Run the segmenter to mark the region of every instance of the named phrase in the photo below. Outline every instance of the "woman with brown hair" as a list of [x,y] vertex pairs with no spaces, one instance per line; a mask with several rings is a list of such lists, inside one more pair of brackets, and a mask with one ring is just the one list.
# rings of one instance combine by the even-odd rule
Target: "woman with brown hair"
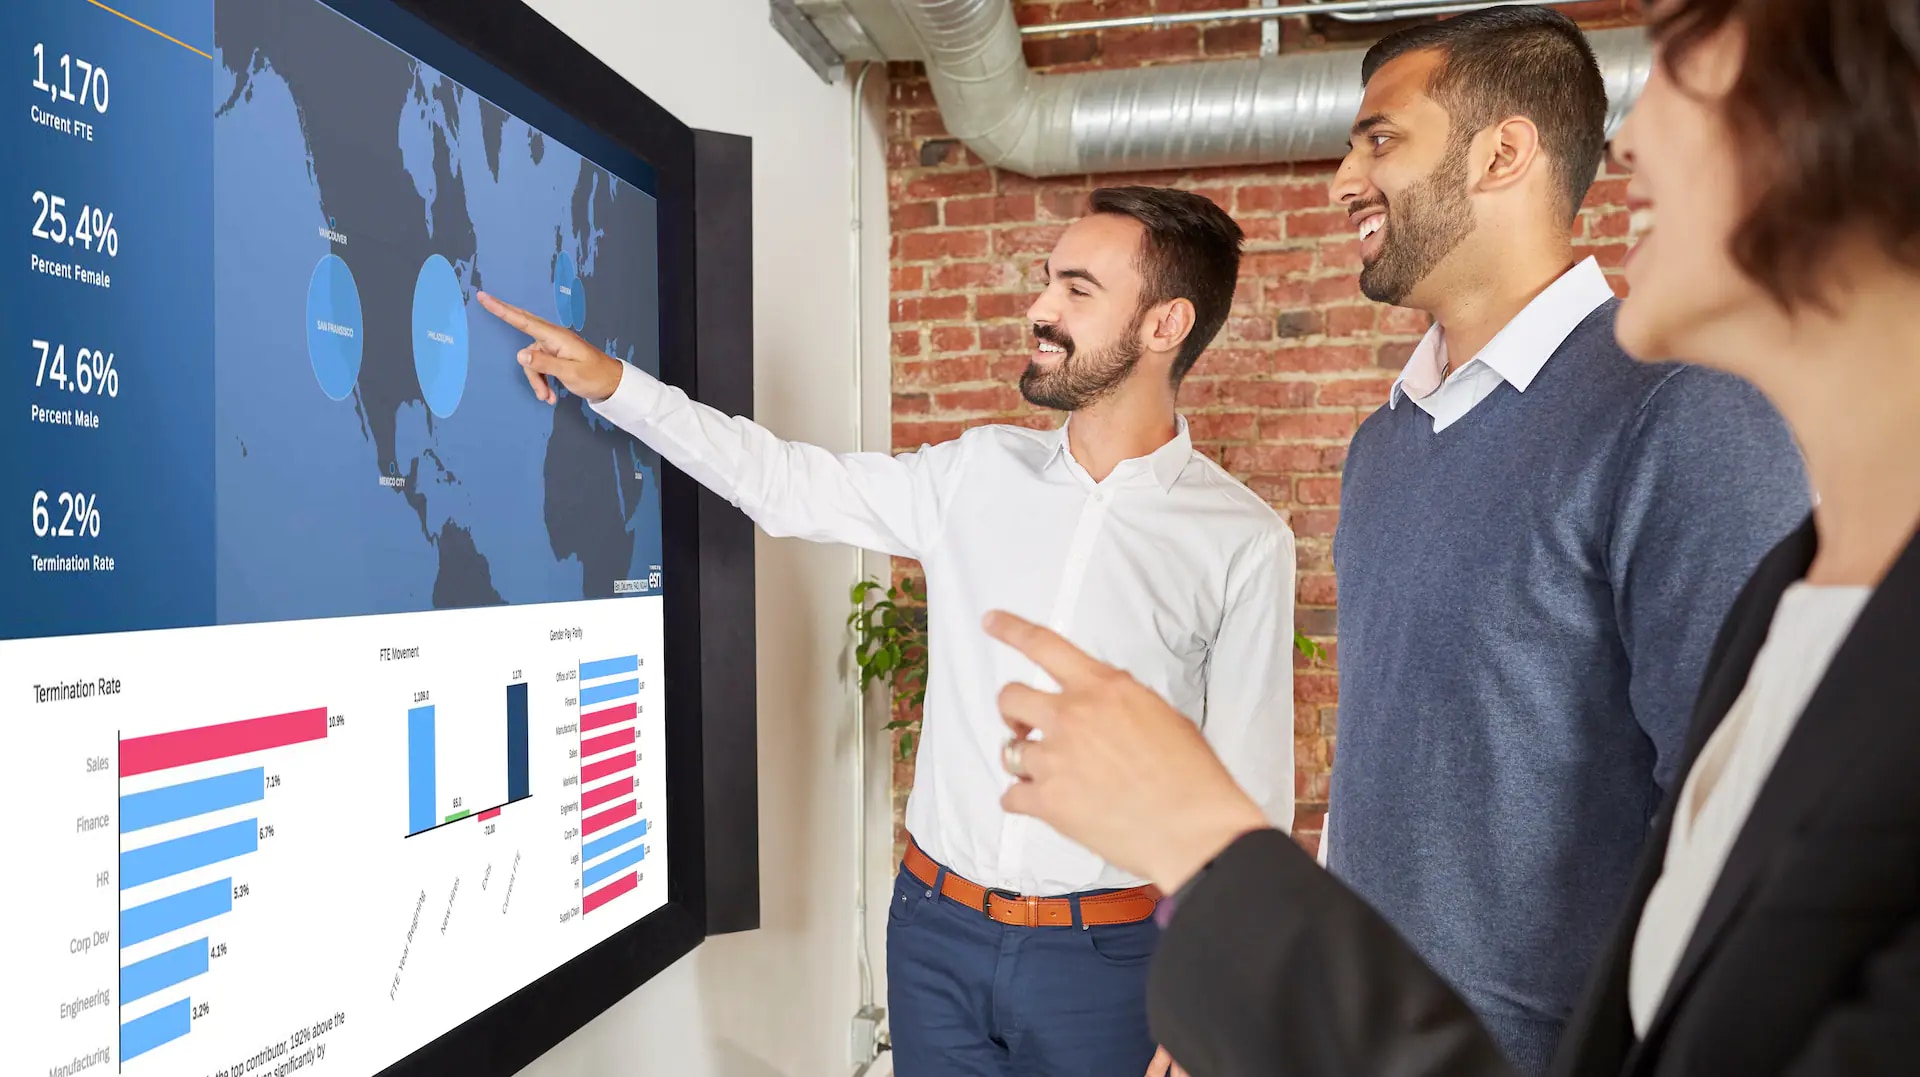
[[[1631,257],[1616,335],[1638,358],[1678,358],[1739,374],[1763,391],[1795,430],[1819,497],[1811,518],[1762,562],[1727,618],[1701,689],[1679,789],[1657,815],[1628,905],[1560,1045],[1553,1071],[1566,1076],[1920,1073],[1920,445],[1920,0],[1662,0],[1648,11],[1658,63],[1613,149],[1635,171],[1629,192],[1638,212],[1658,217]],[[1283,1074],[1506,1074],[1510,1068],[1463,1002],[1375,914],[1261,818],[1187,723],[1125,674],[1094,662],[1048,631],[996,614],[988,629],[1045,667],[1062,691],[1007,688],[1009,810],[1033,814],[1174,895],[1150,990],[1153,1032],[1193,1077]]]

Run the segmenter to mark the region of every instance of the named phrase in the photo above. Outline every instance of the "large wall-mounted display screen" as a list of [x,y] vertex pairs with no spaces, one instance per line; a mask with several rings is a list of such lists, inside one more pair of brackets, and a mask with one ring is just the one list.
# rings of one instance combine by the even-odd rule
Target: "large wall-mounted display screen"
[[7,837],[5,1071],[174,1077],[378,1073],[645,917],[669,901],[664,599],[676,582],[664,553],[660,461],[574,398],[538,403],[512,356],[525,340],[475,302],[483,288],[577,330],[598,346],[657,374],[661,350],[661,209],[652,166],[388,4],[286,0],[35,0],[0,13],[0,205],[0,447],[0,814]]

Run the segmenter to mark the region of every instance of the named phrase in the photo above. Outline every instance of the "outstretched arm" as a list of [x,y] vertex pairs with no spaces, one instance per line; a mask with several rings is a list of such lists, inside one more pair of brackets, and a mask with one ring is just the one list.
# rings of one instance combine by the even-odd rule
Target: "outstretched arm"
[[558,400],[550,378],[585,400],[609,421],[639,438],[680,470],[735,505],[770,535],[847,544],[903,556],[919,557],[937,535],[943,502],[940,492],[961,464],[965,448],[956,442],[896,457],[878,453],[836,453],[818,446],[783,440],[747,418],[727,415],[690,399],[684,392],[600,351],[575,333],[483,292],[479,301],[488,310],[533,339],[516,355],[535,395],[550,405]]

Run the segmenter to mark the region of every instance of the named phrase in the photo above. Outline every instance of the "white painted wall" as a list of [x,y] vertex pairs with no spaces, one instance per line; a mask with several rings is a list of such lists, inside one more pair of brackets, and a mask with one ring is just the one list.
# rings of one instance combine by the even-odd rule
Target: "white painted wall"
[[[858,997],[854,936],[853,744],[844,614],[857,563],[851,550],[760,537],[757,543],[762,930],[709,941],[523,1071],[531,1077],[589,1077],[662,1073],[685,1077],[817,1077],[849,1073],[849,1025]],[[779,434],[837,449],[851,449],[862,410],[872,448],[887,448],[887,220],[884,164],[873,110],[864,134],[868,271],[862,319],[867,342],[865,407],[857,409],[853,395],[849,87],[823,84],[769,25],[767,0],[528,0],[532,6],[690,126],[751,136],[755,144],[755,417]],[[871,926],[876,993],[884,1001],[881,937],[891,878],[886,746],[877,734],[869,739]],[[884,72],[877,72],[866,88],[870,111],[884,103]],[[885,559],[874,557],[870,571],[885,573]]]

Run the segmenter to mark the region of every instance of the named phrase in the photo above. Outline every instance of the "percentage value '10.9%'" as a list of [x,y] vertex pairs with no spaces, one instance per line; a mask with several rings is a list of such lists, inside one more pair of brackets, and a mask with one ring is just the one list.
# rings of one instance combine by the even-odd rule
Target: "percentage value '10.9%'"
[[101,529],[101,514],[94,495],[64,492],[53,496],[42,490],[34,494],[32,508],[32,524],[35,537],[99,537]]
[[[90,105],[103,115],[107,112],[110,98],[110,83],[106,70],[98,65],[63,54],[56,63],[60,70],[54,82],[48,82],[48,62],[44,43],[36,43],[33,49],[36,61],[36,76],[32,84],[35,90],[47,94],[54,101],[75,101],[82,105]],[[76,71],[79,77],[77,92],[75,81]]]
[[30,345],[39,354],[35,385],[39,387],[50,381],[62,390],[88,395],[95,394],[106,397],[117,397],[119,386],[118,372],[114,365],[114,353],[86,348],[78,348],[69,366],[66,345],[53,345],[43,340],[33,340]]
[[98,207],[82,206],[70,230],[66,211],[67,201],[64,197],[49,195],[43,191],[35,191],[31,199],[39,212],[30,234],[35,238],[70,246],[79,245],[85,250],[102,252],[111,257],[117,256],[118,242],[112,213]]

